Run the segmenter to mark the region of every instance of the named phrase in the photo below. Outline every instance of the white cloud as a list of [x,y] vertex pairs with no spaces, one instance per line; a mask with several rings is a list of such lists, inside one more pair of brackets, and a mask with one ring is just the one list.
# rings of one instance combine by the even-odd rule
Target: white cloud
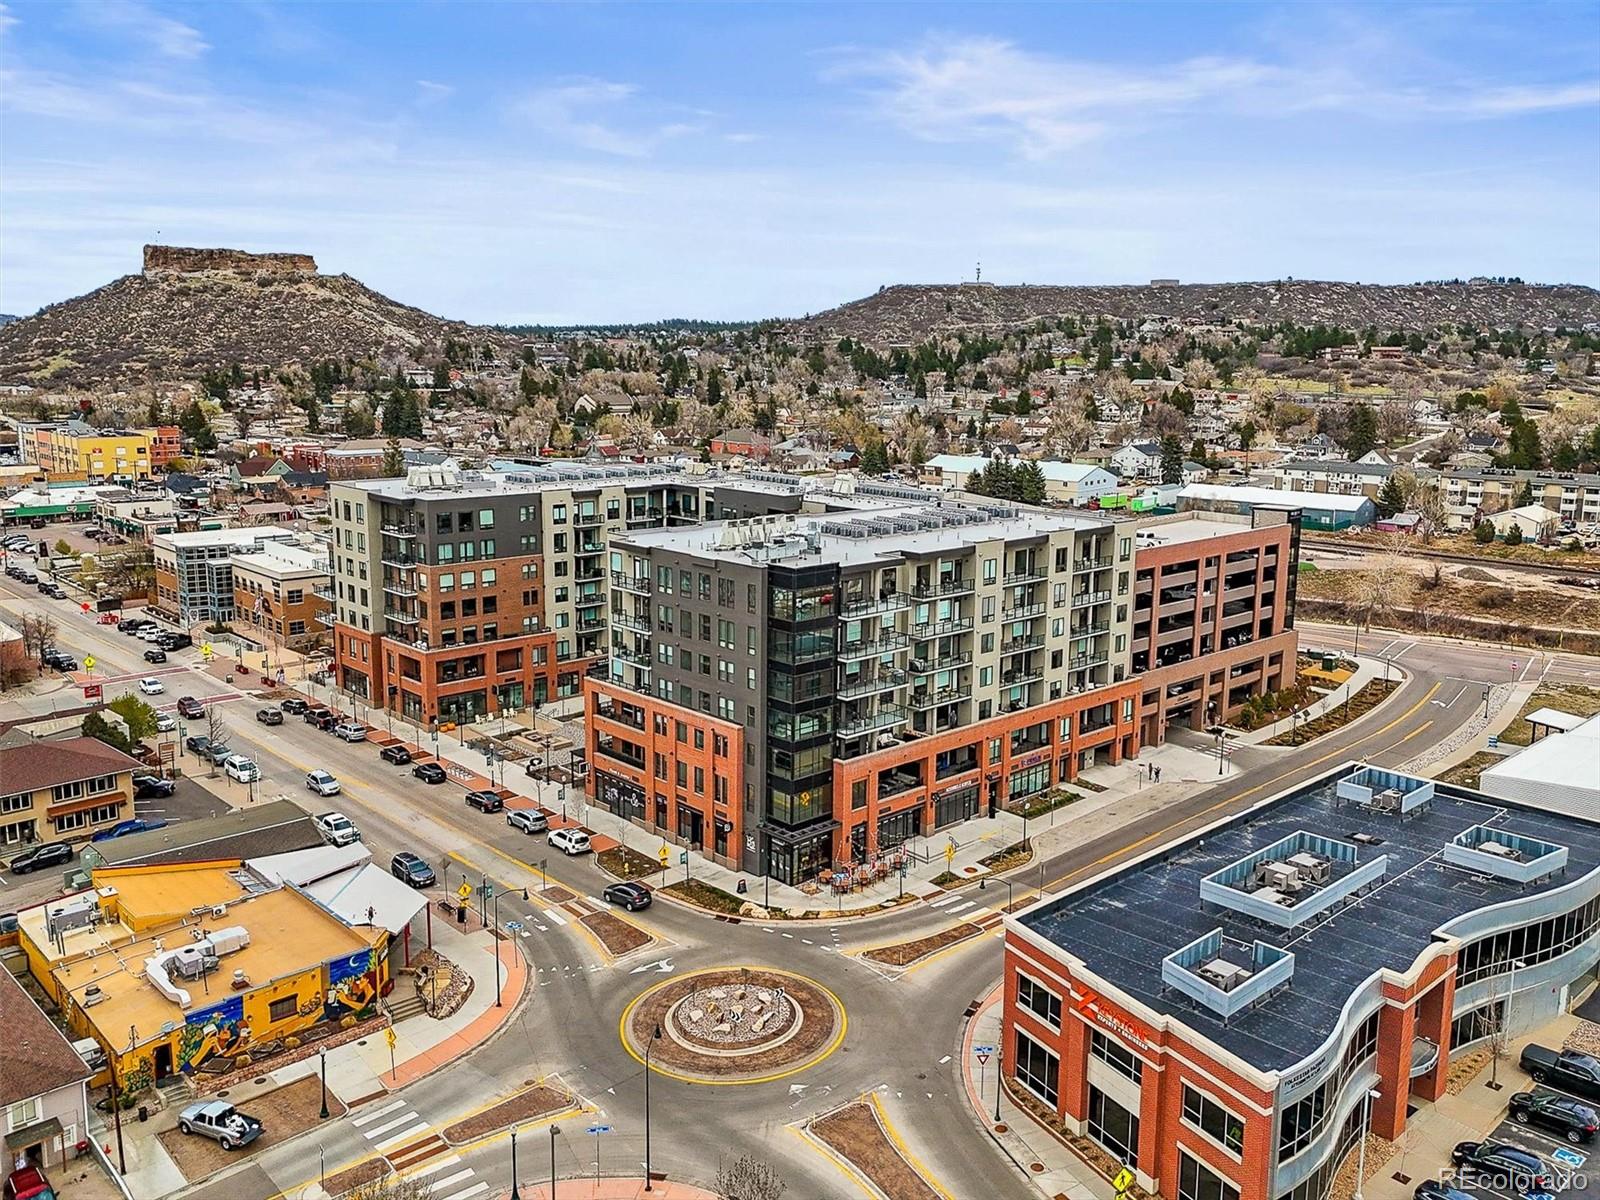
[[142,41],[150,48],[165,57],[189,60],[196,59],[210,49],[210,45],[198,30],[183,22],[160,13],[138,0],[89,0],[76,6],[80,21],[92,28]]
[[1505,116],[1579,108],[1592,108],[1600,104],[1600,82],[1590,81],[1577,83],[1495,87],[1464,95],[1454,105],[1447,102],[1440,106],[1441,111],[1454,111],[1468,115]]
[[19,24],[19,19],[12,15],[9,9],[4,3],[0,3],[0,34]]
[[416,84],[419,94],[419,102],[425,104],[441,101],[450,97],[456,90],[454,86],[425,79],[417,79]]
[[[704,120],[665,120],[636,112],[643,99],[636,85],[590,77],[575,77],[528,93],[512,106],[512,116],[576,147],[622,158],[646,158],[667,141],[704,132]],[[687,115],[701,116],[691,110]],[[674,115],[686,115],[679,109]]]

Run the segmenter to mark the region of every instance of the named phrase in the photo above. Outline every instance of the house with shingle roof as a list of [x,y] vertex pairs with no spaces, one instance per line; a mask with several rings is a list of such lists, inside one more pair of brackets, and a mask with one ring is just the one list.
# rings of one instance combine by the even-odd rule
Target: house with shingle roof
[[87,1085],[94,1072],[9,971],[0,971],[0,1024],[6,1031],[6,1070],[0,1073],[0,1112],[5,1113],[5,1161],[0,1166],[0,1177],[6,1177],[22,1163],[45,1171],[66,1166],[80,1142],[88,1137]]

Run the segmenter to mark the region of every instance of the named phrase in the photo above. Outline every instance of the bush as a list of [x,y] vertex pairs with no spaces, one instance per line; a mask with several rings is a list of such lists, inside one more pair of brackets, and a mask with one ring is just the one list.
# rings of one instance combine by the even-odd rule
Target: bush
[[1493,541],[1495,536],[1494,529],[1490,522],[1485,520],[1479,522],[1472,531],[1473,538],[1479,545],[1487,545]]
[[1522,544],[1524,539],[1520,527],[1513,524],[1508,529],[1503,539],[1505,545],[1510,546],[1517,546]]

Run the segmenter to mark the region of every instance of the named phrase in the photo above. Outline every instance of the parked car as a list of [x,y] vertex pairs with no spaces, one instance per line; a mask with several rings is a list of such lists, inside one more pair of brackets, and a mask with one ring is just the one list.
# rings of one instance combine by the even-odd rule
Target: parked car
[[1549,1091],[1515,1093],[1509,1100],[1509,1115],[1519,1124],[1534,1124],[1553,1131],[1574,1144],[1586,1144],[1593,1141],[1600,1126],[1600,1115],[1591,1107],[1573,1098]]
[[436,876],[430,865],[414,853],[403,851],[395,855],[391,862],[391,872],[394,877],[414,888],[432,887],[436,882]]
[[1591,1100],[1600,1100],[1600,1060],[1584,1053],[1565,1050],[1557,1051],[1531,1043],[1522,1050],[1519,1065],[1531,1075],[1535,1083],[1545,1084],[1568,1091]]
[[192,638],[186,634],[166,631],[160,632],[156,640],[158,645],[170,652],[175,650],[188,648],[193,645]]
[[1469,1170],[1479,1177],[1487,1177],[1525,1194],[1532,1192],[1552,1192],[1554,1188],[1554,1172],[1543,1160],[1533,1153],[1510,1144],[1485,1140],[1458,1143],[1452,1151],[1451,1160],[1455,1166]]
[[324,770],[315,770],[306,775],[305,784],[308,789],[321,796],[330,796],[339,794],[342,789],[341,785],[335,776]]
[[575,829],[562,828],[548,832],[547,844],[569,856],[575,856],[590,852],[591,847],[588,833]]
[[279,707],[283,712],[291,714],[303,714],[309,707],[308,701],[302,697],[290,696],[281,701]]
[[74,856],[74,849],[69,843],[57,842],[38,845],[12,858],[9,864],[11,872],[18,875],[70,862]]
[[331,731],[339,723],[337,715],[329,709],[324,708],[319,710],[314,709],[307,712],[304,719],[315,728],[324,732]]
[[408,765],[412,760],[411,753],[402,745],[396,744],[384,748],[380,753],[380,758],[385,761],[394,765]]
[[236,753],[224,742],[211,742],[205,748],[202,756],[209,760],[213,766],[221,766]]
[[132,834],[164,828],[169,823],[163,819],[132,818],[118,823],[110,828],[98,831],[91,836],[91,842],[101,842],[118,838]]
[[256,712],[256,720],[260,723],[271,726],[281,725],[283,721],[283,712],[279,709],[269,707],[260,709]]
[[651,892],[641,884],[634,882],[618,882],[607,885],[603,890],[602,896],[607,902],[625,908],[628,912],[637,911],[650,906],[652,902]]
[[167,798],[175,793],[176,781],[155,775],[135,773],[132,777],[135,799]]
[[141,618],[124,618],[116,622],[116,627],[118,632],[129,633],[135,630],[143,624],[145,619]]
[[160,628],[154,625],[149,625],[140,629],[136,635],[140,640],[148,642],[154,642],[163,635]]
[[517,809],[508,811],[506,815],[507,824],[528,834],[548,831],[548,818],[541,809]]
[[190,735],[184,739],[184,746],[186,750],[194,753],[198,756],[203,756],[205,750],[210,744],[210,737],[198,734]]
[[1438,1180],[1424,1179],[1413,1191],[1414,1200],[1477,1200],[1477,1198]]
[[39,590],[47,596],[54,599],[63,600],[67,598],[67,593],[58,585],[54,583],[42,584]]
[[359,722],[353,721],[344,721],[334,725],[332,731],[339,739],[352,743],[365,741],[368,733],[367,727]]
[[477,809],[485,813],[493,813],[503,811],[504,807],[504,801],[497,793],[485,790],[474,790],[467,793],[465,799],[467,806]]
[[231,778],[237,781],[247,783],[257,781],[261,778],[260,768],[254,761],[245,756],[236,754],[227,759],[223,765],[225,773]]
[[172,715],[166,713],[162,713],[157,716],[155,728],[159,732],[170,732],[175,731],[177,727],[177,723],[175,719]]
[[165,693],[166,689],[164,683],[159,679],[151,677],[139,679],[138,690],[144,695],[156,695]]
[[343,813],[332,811],[317,815],[314,819],[314,823],[322,839],[332,846],[344,846],[361,840],[361,835],[357,826]]
[[153,648],[143,652],[143,658],[147,663],[158,664],[165,664],[168,660],[167,654],[164,650],[157,648]]
[[202,718],[205,714],[205,709],[199,700],[191,696],[183,696],[178,699],[176,707],[180,716],[190,720]]
[[436,763],[417,764],[412,771],[413,776],[428,784],[443,784],[446,779],[446,772]]
[[240,1112],[230,1103],[218,1099],[192,1104],[180,1111],[178,1129],[185,1135],[200,1134],[214,1138],[224,1150],[231,1150],[245,1146],[258,1139],[263,1131],[263,1124],[256,1118]]

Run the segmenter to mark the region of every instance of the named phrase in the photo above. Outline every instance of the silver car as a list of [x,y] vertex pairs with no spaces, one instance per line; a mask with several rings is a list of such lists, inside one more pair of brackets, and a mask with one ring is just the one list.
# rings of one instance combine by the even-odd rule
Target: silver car
[[258,1138],[264,1130],[262,1124],[258,1119],[240,1112],[231,1104],[220,1100],[212,1100],[189,1105],[179,1113],[178,1128],[184,1135],[201,1134],[214,1138],[224,1150],[232,1150],[249,1144]]
[[507,812],[506,820],[508,825],[530,835],[548,830],[548,818],[541,809],[515,809]]

